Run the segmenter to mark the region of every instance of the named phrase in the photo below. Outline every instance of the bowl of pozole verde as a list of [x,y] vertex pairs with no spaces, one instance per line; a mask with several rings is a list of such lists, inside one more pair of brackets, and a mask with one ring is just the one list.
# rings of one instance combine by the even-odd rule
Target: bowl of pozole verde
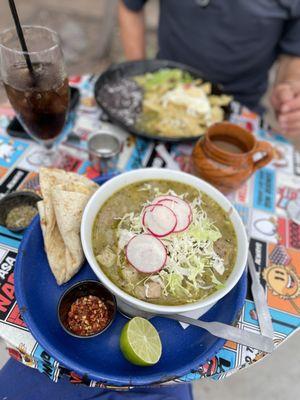
[[149,168],[136,170],[119,175],[102,185],[90,199],[83,213],[81,229],[81,236],[84,252],[91,267],[101,282],[116,295],[119,308],[124,311],[140,310],[158,314],[169,313],[182,313],[196,309],[204,313],[233,288],[241,277],[246,265],[248,244],[245,229],[240,217],[229,201],[215,188],[198,178],[186,173],[164,169]]

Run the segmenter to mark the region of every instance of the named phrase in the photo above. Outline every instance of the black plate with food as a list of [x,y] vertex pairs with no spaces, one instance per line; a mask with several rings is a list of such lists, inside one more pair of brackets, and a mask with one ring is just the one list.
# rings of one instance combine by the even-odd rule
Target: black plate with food
[[220,85],[212,84],[204,80],[201,73],[195,69],[179,63],[165,60],[146,60],[129,62],[113,65],[99,77],[95,85],[95,97],[98,104],[113,122],[135,135],[150,139],[172,142],[196,140],[206,131],[207,127],[216,122],[220,122],[227,119],[230,113],[232,98],[224,94]]

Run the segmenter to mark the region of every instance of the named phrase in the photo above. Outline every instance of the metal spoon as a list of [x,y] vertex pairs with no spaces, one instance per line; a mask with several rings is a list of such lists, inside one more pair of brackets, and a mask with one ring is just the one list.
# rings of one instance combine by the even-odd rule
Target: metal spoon
[[272,339],[266,336],[259,334],[240,329],[236,327],[219,322],[207,322],[196,319],[182,315],[178,314],[152,314],[144,311],[138,310],[133,310],[136,312],[133,314],[149,319],[155,317],[160,317],[178,321],[184,323],[192,325],[204,329],[212,334],[212,335],[244,345],[262,351],[266,353],[271,353],[274,349],[274,344]]
[[266,336],[259,334],[240,329],[236,327],[219,322],[207,322],[177,314],[171,315],[158,315],[161,317],[175,320],[192,325],[199,327],[206,330],[215,336],[238,343],[243,345],[248,346],[267,353],[271,353],[274,349],[274,344],[272,339]]

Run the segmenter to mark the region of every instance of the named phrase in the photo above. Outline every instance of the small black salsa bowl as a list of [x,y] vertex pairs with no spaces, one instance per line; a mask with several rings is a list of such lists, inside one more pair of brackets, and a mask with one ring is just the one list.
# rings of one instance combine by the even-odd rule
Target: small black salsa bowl
[[[64,292],[59,301],[57,309],[57,313],[59,321],[63,329],[69,334],[77,338],[91,338],[97,336],[101,334],[109,328],[113,321],[116,315],[117,305],[115,297],[103,284],[98,281],[94,280],[88,280],[84,281],[80,281],[72,286],[65,292]],[[109,319],[107,325],[101,330],[97,332],[90,335],[78,335],[71,331],[68,327],[67,320],[69,311],[72,305],[78,298],[87,296],[90,295],[96,296],[105,303],[108,309]]]
[[26,229],[31,222],[31,220],[28,225],[21,227],[17,227],[15,228],[6,226],[6,219],[9,212],[14,208],[21,206],[34,206],[37,210],[37,203],[43,199],[40,196],[33,192],[29,191],[18,191],[5,195],[0,201],[0,224],[8,229],[13,232],[21,232]]

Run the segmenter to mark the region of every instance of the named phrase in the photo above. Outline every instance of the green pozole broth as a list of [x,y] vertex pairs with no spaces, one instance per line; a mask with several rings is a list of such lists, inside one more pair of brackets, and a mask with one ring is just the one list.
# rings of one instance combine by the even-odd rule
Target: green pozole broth
[[[93,227],[92,238],[93,250],[99,266],[111,281],[124,291],[137,298],[147,302],[164,305],[180,305],[197,301],[205,298],[221,288],[229,276],[235,264],[237,248],[237,240],[234,228],[227,213],[209,196],[189,185],[177,182],[164,180],[147,180],[124,187],[115,193],[106,201],[97,214]],[[132,236],[147,232],[143,226],[141,220],[142,211],[146,205],[151,204],[156,197],[169,194],[183,198],[191,206],[193,214],[193,221],[187,230],[181,233],[173,233],[164,238],[159,238],[166,246],[168,254],[167,263],[161,271],[151,274],[141,273],[128,263],[125,252],[126,245]]]

